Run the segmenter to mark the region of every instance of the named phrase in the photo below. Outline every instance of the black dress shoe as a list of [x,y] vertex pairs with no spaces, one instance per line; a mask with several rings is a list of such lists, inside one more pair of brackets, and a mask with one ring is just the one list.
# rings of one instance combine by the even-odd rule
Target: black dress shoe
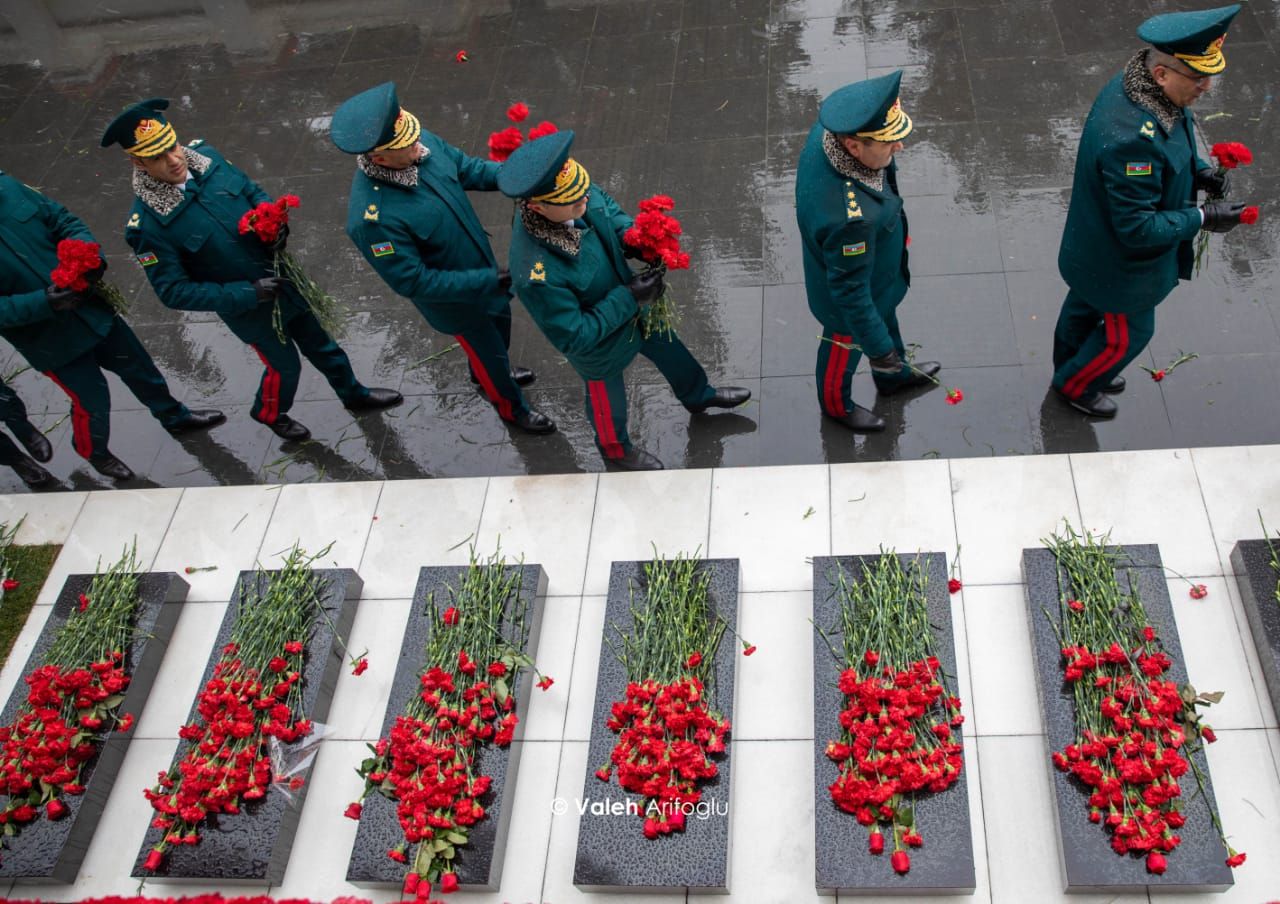
[[842,418],[823,411],[825,416],[846,427],[856,433],[867,433],[884,431],[886,425],[883,419],[861,406],[854,405],[853,410]]
[[620,458],[605,458],[606,464],[622,470],[637,471],[664,470],[664,464],[654,456],[637,447],[633,447],[630,452]]
[[[524,387],[530,385],[536,381],[536,373],[528,368],[517,366],[512,366],[509,371],[510,377],[517,386]],[[478,384],[479,380],[473,373],[469,380],[474,384]]]
[[1106,395],[1101,392],[1087,393],[1075,399],[1069,397],[1055,386],[1054,391],[1073,408],[1087,415],[1100,418],[1114,418],[1118,410],[1118,405]]
[[911,389],[923,386],[936,384],[934,378],[941,369],[940,362],[918,362],[913,364],[914,370],[905,378],[899,381],[881,383],[880,379],[875,379],[878,393],[883,396],[890,396]]
[[687,410],[695,414],[704,412],[710,408],[733,408],[743,404],[751,398],[751,391],[743,387],[725,386],[716,389],[714,395],[708,400],[697,405],[686,405]]
[[40,462],[47,462],[51,460],[53,454],[51,444],[45,435],[28,422],[25,430],[15,431],[17,437],[33,458]]
[[280,414],[274,423],[266,424],[276,435],[287,441],[302,441],[310,438],[311,434],[308,428],[284,414]]
[[1126,384],[1125,376],[1118,375],[1109,383],[1101,389],[1102,392],[1110,394],[1118,394],[1124,391]]
[[34,461],[24,456],[11,463],[12,468],[29,488],[36,489],[47,487],[54,482],[54,478],[49,472]]
[[403,402],[403,396],[400,392],[387,388],[370,388],[367,395],[344,401],[345,407],[352,411],[382,409],[395,406]]
[[510,422],[515,426],[525,432],[537,435],[549,434],[555,432],[556,428],[554,421],[546,415],[533,409],[515,414]]
[[196,430],[208,428],[225,422],[226,418],[222,411],[214,409],[190,410],[187,416],[182,420],[174,424],[166,426],[167,431],[174,435]]
[[136,476],[131,469],[111,453],[107,452],[92,456],[88,460],[89,464],[98,472],[117,481],[131,480]]

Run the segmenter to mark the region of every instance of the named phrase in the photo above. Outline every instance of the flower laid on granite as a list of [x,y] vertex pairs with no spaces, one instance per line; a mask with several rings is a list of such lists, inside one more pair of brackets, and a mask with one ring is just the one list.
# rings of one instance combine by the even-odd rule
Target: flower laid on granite
[[136,617],[140,601],[136,550],[131,545],[117,562],[93,578],[88,593],[94,604],[83,608],[73,606],[65,624],[59,629],[40,665],[23,678],[29,689],[13,723],[0,726],[0,824],[9,843],[26,826],[42,816],[55,821],[69,812],[62,797],[83,794],[82,771],[95,757],[111,731],[127,731],[132,725],[132,715],[119,716],[132,666],[127,654],[136,636]]
[[[1203,777],[1191,755],[1216,739],[1210,727],[1201,724],[1197,707],[1219,702],[1222,693],[1199,693],[1190,686],[1181,687],[1163,677],[1173,664],[1147,617],[1136,587],[1123,588],[1115,575],[1123,554],[1107,546],[1107,538],[1077,533],[1068,525],[1064,533],[1046,541],[1069,585],[1054,623],[1061,645],[1065,683],[1075,702],[1076,738],[1051,757],[1056,768],[1072,775],[1088,792],[1088,819],[1105,827],[1115,853],[1145,855],[1147,871],[1159,875],[1167,869],[1167,859],[1181,842],[1178,831],[1187,821],[1179,778],[1191,770],[1203,793]],[[1226,842],[1218,814],[1209,807],[1210,818],[1235,866],[1244,861]]]
[[[551,679],[539,673],[530,657],[523,652],[528,630],[520,594],[522,568],[509,566],[497,553],[481,563],[472,550],[470,567],[465,571],[449,605],[432,624],[418,681],[420,689],[408,702],[388,734],[370,747],[372,755],[357,770],[366,781],[362,799],[374,792],[394,801],[404,840],[387,852],[390,859],[410,865],[403,894],[425,902],[435,882],[442,893],[458,888],[454,863],[459,849],[469,843],[472,827],[487,815],[483,802],[493,779],[479,772],[479,755],[485,746],[509,747],[519,720],[516,710],[516,685],[530,670],[550,687]],[[359,802],[349,805],[344,815],[359,820],[363,807]]]
[[101,281],[107,265],[101,255],[99,243],[73,239],[61,239],[56,248],[58,264],[50,274],[51,281],[54,286],[79,292],[89,292],[106,302],[118,313],[123,314],[128,311],[128,302],[117,287]]
[[1198,355],[1194,353],[1185,353],[1180,351],[1175,359],[1167,366],[1158,370],[1147,367],[1143,364],[1142,369],[1149,373],[1153,381],[1158,382],[1162,381],[1173,372],[1176,368],[1189,361],[1196,359]]
[[883,828],[892,834],[891,868],[900,875],[910,871],[909,849],[925,844],[915,820],[914,805],[918,795],[945,791],[962,775],[964,750],[952,730],[963,722],[960,699],[948,693],[939,660],[935,658],[927,604],[927,577],[918,560],[905,565],[896,554],[882,554],[856,581],[841,567],[833,579],[840,608],[839,649],[823,634],[842,669],[838,687],[846,699],[839,717],[840,734],[826,746],[826,756],[838,765],[838,777],[828,788],[834,803],[868,830],[868,851],[875,856],[887,849]]
[[[558,127],[554,123],[543,121],[530,129],[527,138],[520,128],[510,126],[490,134],[487,144],[489,149],[489,159],[498,162],[503,162],[519,147],[527,140],[530,141],[558,131]],[[516,102],[507,109],[506,115],[509,120],[515,123],[523,123],[529,117],[529,107],[524,102]]]
[[[683,233],[680,222],[668,213],[675,207],[673,199],[664,195],[654,195],[639,202],[639,211],[631,227],[624,232],[623,241],[628,248],[635,251],[649,266],[649,270],[657,270],[665,275],[666,271],[688,269],[690,265],[690,255],[680,249],[680,237]],[[671,334],[678,321],[678,310],[667,286],[661,297],[644,308],[640,316],[640,327],[645,338],[655,334]]]
[[[186,745],[182,757],[144,793],[156,812],[152,825],[165,833],[148,854],[144,867],[148,872],[160,869],[169,846],[199,844],[201,827],[210,816],[239,814],[242,807],[262,798],[278,779],[272,764],[271,741],[287,745],[310,735],[314,727],[302,709],[306,648],[317,618],[323,618],[320,578],[311,570],[314,562],[328,553],[329,547],[310,557],[295,544],[279,569],[244,583],[237,619],[211,675],[198,696],[196,717],[177,732]],[[296,791],[302,781],[295,777],[289,788]]]
[[[260,895],[229,897],[216,893],[194,895],[189,897],[155,897],[107,895],[99,897],[81,899],[80,904],[278,904],[276,899]],[[279,899],[279,904],[373,904],[369,899],[344,896],[331,900],[314,901],[298,898]],[[44,904],[38,900],[23,900],[7,898],[4,904]]]
[[[686,817],[701,800],[700,782],[716,777],[719,768],[712,757],[724,752],[731,723],[715,709],[715,662],[719,643],[728,625],[709,600],[710,572],[700,567],[700,559],[680,555],[673,559],[659,558],[644,564],[645,588],[639,598],[632,587],[630,632],[622,633],[616,625],[610,627],[618,641],[615,647],[628,679],[623,700],[613,702],[607,727],[619,736],[608,762],[594,772],[602,782],[609,782],[615,770],[621,788],[645,798],[640,811],[643,835],[650,840],[685,829]],[[744,654],[755,649],[744,641]]]
[[[282,247],[274,250],[273,270],[276,276],[285,278],[299,293],[326,333],[335,338],[341,338],[345,331],[349,313],[340,302],[327,293],[307,275],[303,267],[293,255]],[[299,196],[286,194],[272,202],[262,202],[242,216],[238,225],[239,234],[245,235],[252,233],[268,246],[283,242],[288,233],[289,209],[299,207]],[[287,341],[279,298],[274,302],[273,321],[277,335],[281,342]]]

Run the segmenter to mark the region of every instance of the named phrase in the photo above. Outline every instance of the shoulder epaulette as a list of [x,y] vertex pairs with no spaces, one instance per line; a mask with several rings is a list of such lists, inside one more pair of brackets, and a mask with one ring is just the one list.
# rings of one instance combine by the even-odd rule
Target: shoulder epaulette
[[857,200],[852,181],[845,181],[845,194],[847,219],[861,218],[863,215]]

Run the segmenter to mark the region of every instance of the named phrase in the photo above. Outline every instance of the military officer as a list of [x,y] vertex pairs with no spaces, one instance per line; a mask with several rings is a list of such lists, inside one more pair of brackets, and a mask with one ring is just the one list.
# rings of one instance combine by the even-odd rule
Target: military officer
[[737,387],[712,388],[704,370],[674,333],[656,333],[644,338],[636,318],[641,307],[658,299],[664,290],[661,274],[635,275],[627,264],[622,236],[633,222],[604,190],[592,186],[586,168],[568,156],[575,133],[567,130],[542,137],[517,148],[498,173],[498,189],[519,202],[513,225],[510,266],[518,296],[549,341],[567,358],[586,384],[585,410],[595,430],[597,446],[609,465],[629,470],[655,470],[664,467],[656,457],[633,444],[628,433],[624,371],[639,353],[653,362],[691,413],[737,406],[751,398],[749,390]]
[[0,463],[11,467],[29,488],[38,489],[51,485],[54,481],[53,476],[37,462],[48,462],[52,457],[52,446],[46,437],[29,421],[25,406],[20,398],[7,384],[0,382],[0,419],[19,440],[31,455],[24,454],[7,435],[0,433]]
[[1072,407],[1087,415],[1109,419],[1117,413],[1117,404],[1108,396],[1125,388],[1121,370],[1143,350],[1154,333],[1156,307],[1179,282],[1192,276],[1192,241],[1200,231],[1227,232],[1239,223],[1243,205],[1217,199],[1196,207],[1197,189],[1224,194],[1225,182],[1197,153],[1191,105],[1210,88],[1212,79],[1226,68],[1221,45],[1239,4],[1211,10],[1157,15],[1140,25],[1137,35],[1151,46],[1138,51],[1099,94],[1085,123],[1079,147],[1071,200],[1060,248],[1059,271],[1069,287],[1055,329],[1053,389]]
[[499,164],[471,157],[421,127],[415,115],[400,108],[394,83],[387,82],[347,100],[334,114],[330,137],[343,152],[358,155],[348,208],[347,233],[366,260],[394,291],[410,299],[433,329],[454,337],[467,355],[472,380],[505,421],[531,434],[546,434],[556,430],[552,419],[530,407],[519,388],[535,380],[532,370],[511,366],[508,355],[511,331],[510,275],[498,266],[486,234],[464,190],[494,191]]
[[[273,275],[273,252],[284,248],[285,235],[271,247],[252,234],[240,235],[237,224],[244,213],[270,198],[260,187],[199,138],[184,147],[163,113],[169,102],[159,97],[130,106],[111,122],[102,136],[101,145],[121,144],[133,165],[132,185],[136,196],[124,233],[162,303],[176,310],[215,311],[232,332],[255,351],[265,367],[250,415],[285,440],[307,440],[311,431],[288,416],[301,374],[299,351],[323,374],[348,410],[388,408],[403,401],[399,391],[360,384],[343,349],[325,332],[294,285]],[[273,304],[279,300],[286,341],[280,339],[273,324]]]
[[802,239],[806,291],[811,311],[824,328],[816,362],[816,389],[823,414],[859,434],[884,430],[885,420],[853,402],[851,384],[861,354],[867,354],[878,393],[888,395],[931,383],[940,366],[937,362],[909,363],[895,310],[909,290],[908,225],[898,188],[895,155],[914,125],[899,103],[900,71],[839,88],[823,102],[798,163],[796,190],[797,218]]
[[[103,369],[112,370],[171,434],[208,427],[226,420],[220,410],[191,410],[174,398],[147,351],[124,320],[90,288],[82,292],[52,286],[49,275],[58,264],[56,245],[63,239],[96,241],[84,223],[61,205],[0,172],[0,332],[34,367],[52,379],[70,398],[74,449],[97,471],[116,480],[132,479],[133,471],[109,451],[110,397]],[[18,435],[36,456],[48,461],[48,444],[20,431]],[[99,280],[106,268],[105,259],[94,275]]]

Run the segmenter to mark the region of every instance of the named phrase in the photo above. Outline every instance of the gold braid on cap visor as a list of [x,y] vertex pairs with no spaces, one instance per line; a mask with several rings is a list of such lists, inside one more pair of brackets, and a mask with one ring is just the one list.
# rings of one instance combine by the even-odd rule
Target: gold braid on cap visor
[[127,153],[136,157],[147,158],[157,156],[167,151],[178,143],[175,131],[171,124],[152,119],[144,119],[134,128],[135,145],[126,149]]
[[393,137],[386,143],[375,147],[373,151],[396,150],[411,147],[418,142],[421,131],[420,122],[414,115],[401,108],[396,120]]
[[1221,49],[1225,39],[1225,34],[1210,44],[1203,54],[1196,54],[1174,53],[1174,57],[1186,63],[1190,68],[1203,74],[1214,75],[1222,72],[1225,68],[1225,58]]
[[532,197],[530,200],[537,202],[558,205],[573,204],[585,196],[591,184],[589,175],[585,168],[570,157],[555,178],[555,189],[542,195]]
[[913,125],[912,120],[901,108],[900,100],[896,100],[888,112],[884,126],[876,130],[860,131],[855,133],[855,136],[885,142],[891,142],[903,139],[912,131]]

